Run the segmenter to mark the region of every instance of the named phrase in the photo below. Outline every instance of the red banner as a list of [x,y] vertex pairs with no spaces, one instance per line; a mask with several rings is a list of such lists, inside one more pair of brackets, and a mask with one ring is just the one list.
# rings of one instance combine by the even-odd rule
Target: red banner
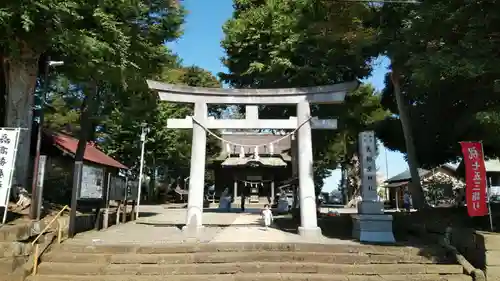
[[466,202],[469,216],[483,216],[488,215],[487,196],[486,194],[487,182],[482,145],[480,142],[460,142],[462,150],[465,168],[466,184]]

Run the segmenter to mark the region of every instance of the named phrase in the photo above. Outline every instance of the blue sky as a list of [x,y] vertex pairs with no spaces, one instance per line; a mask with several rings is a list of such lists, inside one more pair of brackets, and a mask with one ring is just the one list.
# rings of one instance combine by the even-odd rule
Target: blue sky
[[[178,40],[168,44],[182,59],[184,66],[196,65],[210,71],[216,75],[219,72],[224,72],[225,70],[219,59],[224,56],[224,51],[220,46],[220,42],[223,37],[222,26],[226,20],[232,16],[232,0],[184,0],[183,3],[188,11],[188,13],[184,27],[184,35]],[[381,145],[377,165],[380,172],[391,177],[406,170],[408,166],[401,153],[393,151],[387,151],[388,174],[386,170],[386,160],[385,150]],[[387,71],[388,59],[382,58],[375,62],[376,66],[372,76],[364,81],[374,84],[376,89],[381,90],[384,85],[384,76]],[[324,191],[330,191],[337,187],[340,179],[340,173],[338,170],[333,172],[332,176],[325,180]]]

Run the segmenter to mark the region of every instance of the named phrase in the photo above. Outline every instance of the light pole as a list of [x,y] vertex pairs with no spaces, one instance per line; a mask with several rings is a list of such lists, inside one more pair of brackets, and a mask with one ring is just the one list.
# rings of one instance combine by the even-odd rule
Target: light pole
[[44,106],[49,84],[49,73],[50,67],[55,67],[64,65],[64,61],[52,61],[49,56],[45,65],[44,78],[44,87],[43,87],[39,111],[40,113],[37,131],[37,135],[36,148],[33,171],[32,188],[32,199],[30,211],[29,215],[31,219],[39,220],[41,211],[42,197],[43,190],[37,186],[38,184],[38,179],[40,156],[42,134],[43,132],[44,110]]
[[141,196],[142,177],[143,173],[144,163],[144,154],[145,150],[146,136],[148,132],[149,134],[149,128],[148,128],[146,123],[142,123],[141,126],[141,134],[140,138],[141,142],[141,147],[140,166],[139,175],[138,186],[136,214],[136,221],[139,217],[139,211]]

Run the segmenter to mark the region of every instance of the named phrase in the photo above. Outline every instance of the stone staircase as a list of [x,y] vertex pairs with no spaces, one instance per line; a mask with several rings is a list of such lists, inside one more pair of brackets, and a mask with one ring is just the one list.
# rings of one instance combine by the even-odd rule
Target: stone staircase
[[69,241],[55,247],[42,257],[38,270],[38,274],[27,279],[33,281],[156,281],[164,280],[175,281],[267,281],[277,280],[298,281],[379,281],[386,280],[395,281],[412,280],[435,281],[441,280],[456,281],[472,280],[470,276],[463,275],[463,267],[446,257],[442,249],[421,248],[398,246],[348,245],[301,244],[291,243],[244,243],[162,244],[146,246],[130,245],[77,245]]

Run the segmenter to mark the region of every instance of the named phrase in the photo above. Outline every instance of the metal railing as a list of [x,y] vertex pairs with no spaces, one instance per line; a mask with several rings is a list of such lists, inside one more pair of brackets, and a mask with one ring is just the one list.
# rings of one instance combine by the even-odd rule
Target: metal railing
[[[33,270],[32,275],[36,275],[39,261],[40,254],[40,247],[38,243],[37,244],[38,241],[43,235],[52,225],[63,213],[65,210],[69,210],[69,205],[65,205],[56,215],[46,226],[37,236],[31,243],[32,246],[35,246],[35,251],[33,257],[34,257],[33,264]],[[57,231],[57,240],[58,244],[60,244],[62,240],[62,226],[60,222],[58,222]]]

